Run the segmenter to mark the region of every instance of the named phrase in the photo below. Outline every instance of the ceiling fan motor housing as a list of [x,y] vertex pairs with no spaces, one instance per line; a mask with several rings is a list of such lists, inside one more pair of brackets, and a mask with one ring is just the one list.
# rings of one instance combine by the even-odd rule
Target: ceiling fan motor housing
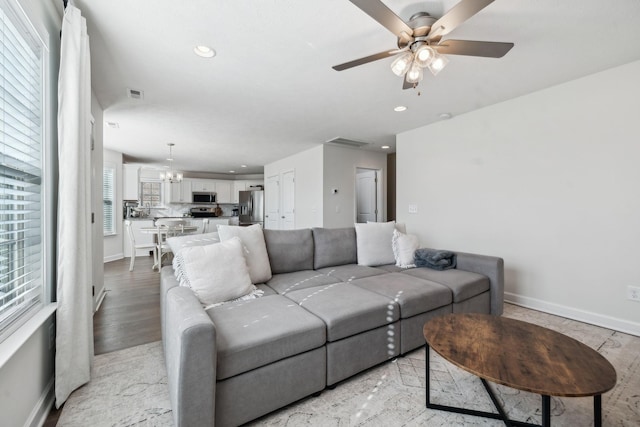
[[437,19],[431,16],[426,12],[419,12],[411,16],[411,17],[407,24],[413,29],[413,34],[409,34],[405,38],[404,34],[398,38],[398,47],[402,49],[412,45],[416,42],[421,41],[425,41],[426,37],[429,33],[433,24]]

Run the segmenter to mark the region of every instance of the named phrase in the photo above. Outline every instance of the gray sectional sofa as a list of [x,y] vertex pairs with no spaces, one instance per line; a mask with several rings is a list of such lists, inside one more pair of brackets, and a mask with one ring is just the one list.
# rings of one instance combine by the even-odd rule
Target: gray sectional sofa
[[494,257],[457,252],[457,268],[443,271],[424,268],[403,269],[390,265],[371,267],[357,265],[355,228],[335,229],[314,228],[298,230],[263,230],[273,277],[267,283],[257,286],[265,292],[261,298],[229,303],[205,311],[190,288],[178,286],[171,266],[163,267],[161,278],[161,300],[163,341],[173,415],[176,426],[235,426],[245,423],[340,382],[362,371],[424,345],[423,324],[432,317],[452,312],[477,312],[501,315],[503,310],[503,259]]

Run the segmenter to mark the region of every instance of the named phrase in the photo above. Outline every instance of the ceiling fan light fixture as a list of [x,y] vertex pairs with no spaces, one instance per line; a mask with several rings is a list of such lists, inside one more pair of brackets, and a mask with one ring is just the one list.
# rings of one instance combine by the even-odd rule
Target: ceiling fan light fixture
[[418,83],[422,80],[423,76],[423,69],[414,61],[411,67],[407,73],[406,76],[406,81],[413,84]]
[[428,66],[433,61],[436,56],[435,50],[428,45],[424,44],[416,49],[415,54],[415,61],[420,67],[424,68]]
[[393,61],[391,65],[391,71],[398,76],[403,76],[409,70],[411,65],[413,61],[413,52],[405,52]]
[[439,54],[436,53],[436,54],[431,62],[428,66],[429,69],[434,76],[435,76],[447,65],[449,61],[447,57],[443,55]]

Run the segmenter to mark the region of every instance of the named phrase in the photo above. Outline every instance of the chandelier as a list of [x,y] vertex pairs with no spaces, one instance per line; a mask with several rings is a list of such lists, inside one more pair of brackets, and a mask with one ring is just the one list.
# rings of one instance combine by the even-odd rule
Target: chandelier
[[440,54],[425,41],[419,41],[412,44],[409,50],[404,53],[394,60],[391,66],[392,71],[398,76],[405,76],[405,79],[408,83],[415,84],[419,83],[423,77],[423,69],[427,67],[434,76],[438,74],[447,64],[449,61],[444,55]]
[[166,159],[169,163],[168,168],[169,170],[165,173],[160,173],[160,179],[166,182],[173,183],[177,183],[182,182],[183,178],[183,174],[180,172],[176,172],[173,167],[172,147],[176,144],[172,143],[168,143],[169,149],[169,157]]

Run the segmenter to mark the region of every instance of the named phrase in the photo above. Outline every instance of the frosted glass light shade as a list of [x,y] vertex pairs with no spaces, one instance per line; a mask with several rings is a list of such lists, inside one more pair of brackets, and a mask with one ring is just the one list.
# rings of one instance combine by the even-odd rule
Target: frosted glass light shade
[[405,52],[393,61],[391,65],[391,68],[394,74],[398,76],[403,76],[409,69],[413,60],[413,53],[409,52]]
[[423,69],[415,62],[414,62],[409,70],[406,75],[406,81],[409,83],[417,83],[421,81],[423,77]]
[[428,66],[433,60],[436,55],[435,50],[429,46],[425,44],[416,49],[415,54],[415,61],[420,67],[424,68]]
[[446,56],[437,54],[428,66],[429,69],[434,76],[438,74],[448,63],[449,61],[447,57]]

